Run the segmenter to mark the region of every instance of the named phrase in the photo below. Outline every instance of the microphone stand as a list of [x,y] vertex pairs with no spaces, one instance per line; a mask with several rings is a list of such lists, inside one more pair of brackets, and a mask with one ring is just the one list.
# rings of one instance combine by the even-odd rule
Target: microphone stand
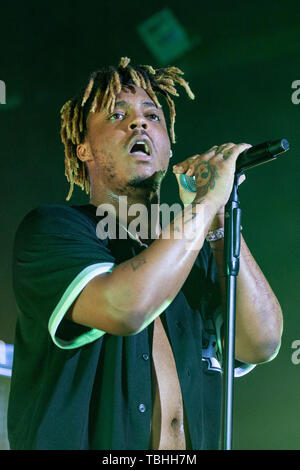
[[277,158],[280,155],[288,150],[290,145],[286,138],[273,141],[269,141],[246,150],[237,161],[233,187],[231,194],[225,208],[224,233],[224,272],[226,285],[225,331],[224,329],[225,338],[223,362],[223,373],[222,418],[221,424],[222,436],[222,450],[230,450],[232,446],[232,424],[234,367],[235,349],[235,327],[236,305],[236,280],[239,270],[241,211],[239,206],[238,185],[238,180],[241,174],[247,169],[267,162]]
[[222,450],[231,450],[232,446],[232,424],[234,367],[235,349],[235,326],[236,304],[236,280],[239,270],[241,211],[239,206],[238,185],[238,179],[242,173],[237,173],[234,178],[234,182],[231,194],[225,208],[224,233],[224,272],[226,283],[226,294],[225,325],[224,336],[225,340],[223,362],[223,372],[222,419],[221,423],[222,437]]

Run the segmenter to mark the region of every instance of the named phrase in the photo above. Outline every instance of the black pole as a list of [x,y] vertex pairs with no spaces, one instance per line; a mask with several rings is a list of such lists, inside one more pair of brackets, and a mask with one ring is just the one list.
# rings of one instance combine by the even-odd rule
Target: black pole
[[232,426],[234,386],[233,388],[234,374],[235,340],[236,290],[236,280],[239,270],[240,234],[241,210],[239,206],[238,189],[238,180],[241,174],[235,174],[233,188],[230,197],[225,207],[224,234],[224,272],[226,283],[226,301],[225,316],[223,370],[223,383],[222,424],[221,428],[222,432],[222,450],[231,450],[232,446]]

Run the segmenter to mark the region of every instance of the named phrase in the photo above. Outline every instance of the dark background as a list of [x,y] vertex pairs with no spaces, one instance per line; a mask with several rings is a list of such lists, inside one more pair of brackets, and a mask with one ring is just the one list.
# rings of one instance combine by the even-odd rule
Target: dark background
[[[70,2],[62,1],[1,4],[1,48],[0,79],[6,82],[7,104],[0,106],[1,166],[1,279],[0,340],[13,344],[17,308],[12,291],[11,264],[13,237],[19,222],[28,211],[43,203],[64,203],[68,188],[64,175],[64,157],[59,135],[60,120],[59,111],[64,102],[86,84],[90,73],[105,64],[117,64],[121,56],[129,56],[134,63],[160,65],[137,33],[137,26],[166,6],[170,8],[189,36],[199,44],[172,62],[185,71],[185,76],[196,95],[196,101],[190,101],[180,89],[181,98],[175,98],[177,114],[175,129],[177,137],[172,164],[225,142],[247,142],[253,145],[269,140],[286,137],[292,148],[275,162],[250,170],[240,190],[244,238],[278,298],[284,312],[284,331],[281,350],[272,362],[258,366],[249,374],[235,381],[234,434],[234,449],[300,449],[299,366],[292,363],[292,342],[300,338],[299,304],[300,300],[298,283],[299,273],[299,190],[300,106],[292,103],[292,82],[300,79],[300,1],[188,1],[146,2],[126,1]],[[162,187],[162,202],[178,202],[177,183],[170,170]],[[71,204],[88,203],[87,197],[76,186]]]

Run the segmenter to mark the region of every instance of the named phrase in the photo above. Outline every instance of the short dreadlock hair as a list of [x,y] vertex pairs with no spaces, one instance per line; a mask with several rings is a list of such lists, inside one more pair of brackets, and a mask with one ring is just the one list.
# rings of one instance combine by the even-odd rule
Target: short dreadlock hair
[[170,135],[172,143],[176,143],[174,128],[176,111],[174,103],[169,94],[179,96],[175,87],[175,82],[184,87],[189,97],[194,100],[194,96],[188,84],[180,75],[184,74],[181,70],[174,66],[156,69],[149,65],[142,65],[135,67],[129,65],[130,59],[122,56],[118,67],[111,66],[105,67],[91,74],[87,87],[76,96],[64,104],[61,110],[61,129],[60,134],[65,150],[65,175],[70,185],[69,191],[66,200],[71,198],[75,184],[79,186],[89,195],[90,189],[90,183],[87,169],[84,163],[78,159],[76,151],[77,145],[84,142],[87,132],[87,117],[90,112],[94,113],[105,109],[109,115],[113,112],[117,95],[121,92],[122,87],[133,85],[142,88],[146,91],[157,107],[162,108],[157,97],[157,92],[165,97],[169,108],[170,116]]

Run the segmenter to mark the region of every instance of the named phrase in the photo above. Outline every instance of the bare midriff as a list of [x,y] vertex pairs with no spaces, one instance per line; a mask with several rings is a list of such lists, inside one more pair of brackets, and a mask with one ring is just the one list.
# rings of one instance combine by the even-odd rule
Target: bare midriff
[[152,356],[153,358],[152,368],[153,376],[152,384],[153,396],[153,405],[151,427],[151,436],[150,449],[157,450],[185,450],[187,447],[188,433],[180,385],[174,358],[170,344],[162,323],[158,316],[154,323]]

